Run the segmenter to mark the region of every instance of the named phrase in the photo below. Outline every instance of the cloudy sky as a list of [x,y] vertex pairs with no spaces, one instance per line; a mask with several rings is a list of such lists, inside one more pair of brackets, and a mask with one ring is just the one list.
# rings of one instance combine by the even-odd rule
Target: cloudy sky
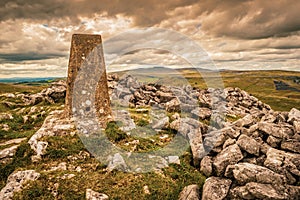
[[[110,41],[108,45],[113,45],[114,51],[127,45],[132,46],[143,43],[149,38],[156,49],[136,49],[123,55],[114,56],[107,50],[107,62],[112,64],[106,67],[110,70],[115,66],[120,66],[124,68],[133,66],[144,65],[172,66],[177,67],[188,66],[188,62],[174,52],[168,51],[164,48],[160,48],[157,44],[163,44],[164,38],[168,38],[172,41],[169,37],[163,37],[164,31],[155,31],[154,36],[147,33],[142,37],[134,38],[134,34],[129,34],[129,38],[119,36],[124,36],[124,32],[136,29],[160,28],[160,30],[169,30],[185,36],[202,47],[218,69],[233,69],[238,70],[261,69],[279,69],[300,71],[300,0],[278,0],[274,1],[256,0],[209,0],[205,1],[195,0],[71,0],[49,0],[45,1],[35,0],[0,0],[0,24],[1,28],[0,41],[0,77],[66,76],[71,38],[73,33],[86,33],[101,34],[104,41]],[[105,50],[111,48],[104,45]]]

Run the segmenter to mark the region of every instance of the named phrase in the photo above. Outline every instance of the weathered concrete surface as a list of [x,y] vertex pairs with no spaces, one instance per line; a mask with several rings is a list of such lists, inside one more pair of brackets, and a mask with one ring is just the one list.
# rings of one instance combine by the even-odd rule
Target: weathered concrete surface
[[[80,77],[84,82],[91,79],[91,75],[99,75],[99,79],[97,83],[95,94],[95,106],[96,112],[102,125],[106,123],[109,115],[111,115],[110,100],[108,92],[108,88],[106,71],[103,52],[101,35],[77,34],[73,34],[72,38],[68,70],[67,84],[66,101],[66,114],[71,117],[72,113],[72,106],[73,96],[75,92],[79,92],[84,96],[86,91],[74,91],[74,84],[78,74],[79,70],[82,70],[82,67],[86,67],[90,69],[89,73],[85,74]],[[84,108],[87,109],[92,109],[90,108]]]

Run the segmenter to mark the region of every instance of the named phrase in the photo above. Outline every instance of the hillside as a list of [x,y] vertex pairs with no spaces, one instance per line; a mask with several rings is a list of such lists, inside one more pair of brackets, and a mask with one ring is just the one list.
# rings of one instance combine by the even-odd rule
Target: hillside
[[[300,88],[298,82],[300,74],[295,72],[270,71],[250,72],[221,72],[225,89],[208,89],[197,73],[191,69],[179,70],[193,87],[167,87],[157,80],[160,76],[143,73],[136,79],[129,75],[108,75],[108,83],[114,118],[103,132],[109,141],[119,148],[125,150],[125,154],[112,151],[105,162],[99,162],[102,152],[97,152],[103,136],[92,135],[87,137],[76,128],[77,122],[64,116],[64,101],[66,90],[65,82],[61,80],[57,82],[40,86],[32,86],[16,84],[3,84],[0,93],[1,108],[0,117],[0,195],[1,199],[94,199],[157,199],[202,199],[249,199],[297,199],[300,194],[299,180],[300,176],[300,129],[299,92],[295,90],[276,90],[274,80],[283,82],[296,89]],[[127,152],[147,155],[147,160],[133,162]],[[218,75],[206,70],[205,75],[213,80]],[[160,152],[149,157],[146,153]],[[179,146],[184,150],[178,156]],[[138,80],[147,80],[147,85]],[[161,78],[166,75],[160,72]]]

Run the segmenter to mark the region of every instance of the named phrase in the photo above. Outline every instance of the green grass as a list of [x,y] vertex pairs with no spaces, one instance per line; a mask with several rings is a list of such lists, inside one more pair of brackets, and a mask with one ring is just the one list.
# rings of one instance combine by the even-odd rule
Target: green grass
[[79,137],[76,135],[74,136],[56,136],[46,137],[42,138],[43,141],[47,141],[48,143],[47,151],[45,155],[44,154],[44,159],[62,159],[67,158],[67,156],[79,153],[81,151],[85,150],[85,148]]
[[[177,199],[179,194],[186,185],[197,184],[202,188],[205,178],[193,164],[192,157],[190,149],[180,157],[181,165],[172,164],[159,172],[137,173],[127,173],[120,171],[108,171],[105,165],[92,156],[70,161],[69,156],[78,157],[81,152],[87,152],[85,142],[89,142],[96,150],[101,143],[91,135],[89,141],[82,142],[78,136],[60,136],[45,137],[41,139],[48,142],[47,151],[40,162],[32,163],[31,159],[32,151],[27,141],[22,142],[12,160],[7,165],[0,165],[0,188],[4,187],[8,176],[16,170],[34,169],[42,174],[37,181],[31,182],[21,191],[15,195],[13,199],[85,199],[85,192],[87,188],[107,194],[112,199],[151,199]],[[273,109],[289,111],[293,107],[300,109],[300,93],[293,91],[276,91],[272,80],[281,80],[296,88],[300,88],[300,85],[293,83],[291,77],[300,77],[300,72],[266,71],[235,72],[221,72],[222,79],[225,87],[238,87],[257,97],[262,101],[270,105]],[[146,152],[158,150],[166,146],[173,138],[175,134],[170,129],[155,134],[148,127],[150,118],[149,113],[137,113],[135,109],[129,109],[130,114],[139,128],[129,136],[124,132],[119,130],[120,122],[111,122],[107,127],[105,133],[111,142],[127,151],[134,149],[135,152]],[[0,130],[0,143],[15,138],[25,137],[29,138],[42,124],[46,116],[51,110],[58,109],[63,102],[53,105],[49,105],[42,102],[38,107],[45,106],[46,115],[35,120],[31,119],[24,123],[22,116],[28,114],[31,107],[17,106],[9,108],[0,103],[0,112],[8,112],[13,114],[14,120],[4,120],[0,123],[9,125],[12,129],[8,131]],[[191,85],[200,88],[204,88],[213,83],[219,79],[215,73],[207,72],[203,73],[207,82],[194,71],[189,68],[181,71]],[[34,93],[43,89],[45,85],[32,86],[24,85],[0,84],[0,94],[8,92],[12,93],[17,92]],[[182,79],[174,78],[167,80],[152,76],[141,77],[146,82],[162,82],[167,84],[169,80],[171,85],[181,84]],[[68,170],[49,172],[50,167],[56,166],[61,162],[67,162]],[[76,175],[73,179],[66,180],[60,179],[65,173],[72,173]],[[235,117],[227,116],[226,121],[235,121],[241,117]],[[84,170],[80,173],[70,169],[79,166]],[[144,194],[143,186],[148,186],[151,194]],[[57,190],[58,196],[54,197],[50,190]],[[168,134],[168,139],[161,140],[160,136]],[[26,108],[23,114],[16,114],[22,108]],[[11,99],[12,103],[20,103],[19,99]],[[139,140],[139,144],[132,144],[133,140]],[[201,122],[208,124],[211,121],[205,120]],[[0,101],[6,101],[6,98],[1,98]],[[146,135],[138,135],[143,131]],[[173,114],[167,113],[169,117]]]
[[[202,89],[207,88],[207,85],[216,82],[221,79],[225,87],[238,87],[244,90],[250,94],[256,97],[263,102],[269,104],[274,110],[283,111],[289,111],[292,107],[300,109],[300,92],[287,90],[276,90],[275,86],[273,82],[275,80],[282,81],[289,84],[293,87],[300,90],[300,85],[293,82],[291,77],[300,77],[300,72],[276,71],[224,71],[217,74],[214,72],[206,72],[201,74],[202,78],[199,73],[197,73],[191,69],[187,70],[183,70],[182,73],[185,74],[191,85]],[[205,82],[202,77],[205,77]]]
[[17,93],[15,92],[22,93],[36,93],[40,91],[48,86],[48,84],[36,86],[31,86],[23,84],[19,84],[5,83],[0,83],[0,94],[5,93]]
[[24,168],[31,164],[31,156],[33,155],[33,151],[31,149],[29,144],[25,141],[21,143],[21,144],[18,148],[12,160],[12,161],[5,165],[0,165],[0,188],[4,187],[4,186],[6,183],[7,177],[14,171],[21,168]]
[[[202,188],[205,178],[199,171],[192,167],[185,161],[192,158],[187,159],[182,157],[182,161],[181,165],[173,164],[159,172],[160,173],[153,172],[138,174],[116,171],[108,172],[102,167],[96,169],[91,171],[86,171],[79,173],[70,171],[46,172],[36,181],[29,184],[30,185],[15,195],[14,199],[53,199],[53,196],[47,188],[53,189],[55,183],[58,184],[57,190],[58,194],[57,199],[85,199],[85,192],[88,187],[96,191],[107,194],[112,199],[130,199],[134,200],[149,199],[163,199],[170,200],[177,199],[179,194],[185,186],[192,184],[197,184]],[[68,180],[64,180],[60,178],[64,173],[72,173],[76,175],[74,178]],[[151,194],[145,194],[143,188],[144,186],[148,186]],[[190,154],[185,156],[190,158]]]

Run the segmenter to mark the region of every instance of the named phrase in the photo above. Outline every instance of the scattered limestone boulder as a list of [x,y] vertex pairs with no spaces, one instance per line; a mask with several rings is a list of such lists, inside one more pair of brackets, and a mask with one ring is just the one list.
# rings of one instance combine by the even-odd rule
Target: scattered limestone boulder
[[177,119],[173,121],[170,123],[170,128],[174,130],[178,131],[180,127],[180,119]]
[[238,145],[237,144],[233,144],[233,145],[227,147],[220,152],[214,159],[213,165],[215,169],[217,175],[220,176],[224,173],[226,168],[228,165],[232,165],[237,163],[241,160],[243,159],[243,155]]
[[50,171],[63,171],[67,170],[67,163],[66,162],[62,162],[58,164],[58,166],[51,167]]
[[128,111],[124,110],[116,110],[114,111],[113,112],[113,117],[115,121],[120,121],[121,123],[120,130],[125,131],[129,131],[135,128],[136,128],[136,126],[133,119],[130,117],[130,113]]
[[173,98],[173,99],[167,102],[166,105],[166,111],[171,112],[180,112],[181,110],[180,103],[177,98]]
[[230,200],[231,199],[236,200],[247,199],[254,199],[253,195],[248,191],[246,186],[237,186],[237,187],[230,189],[229,196],[228,194]]
[[293,152],[298,153],[300,154],[300,141],[295,139],[291,139],[289,140],[283,141],[281,144],[281,149],[283,149],[288,150]]
[[293,124],[293,126],[295,134],[300,134],[300,121],[294,121]]
[[198,107],[191,111],[192,114],[202,120],[209,118],[211,115],[211,110],[208,108],[202,107]]
[[300,166],[300,154],[286,152],[281,150],[273,149],[275,148],[271,148],[267,151],[266,156],[267,156],[266,159],[264,163],[265,166],[274,171],[279,173],[283,173],[284,171],[285,162],[288,162],[290,165],[293,164],[296,166]]
[[25,171],[17,171],[13,173],[8,177],[6,186],[0,191],[0,199],[3,200],[10,200],[13,198],[14,192],[17,192],[21,190],[25,182],[26,183],[28,181],[33,181],[39,178],[41,174],[33,170],[27,170]]
[[285,176],[276,173],[269,169],[268,168],[249,163],[239,163],[237,164],[228,166],[225,174],[228,176],[233,176],[237,182],[241,185],[243,185],[246,183],[250,182],[254,182],[272,184],[283,184],[287,181],[286,180]]
[[252,115],[250,114],[247,115],[243,117],[244,118],[239,119],[232,124],[239,127],[248,126],[249,126],[253,124],[254,123],[254,119]]
[[2,146],[14,144],[18,144],[27,139],[26,137],[22,138],[18,138],[6,141],[7,142],[0,143],[0,146]]
[[203,187],[202,199],[205,200],[224,200],[227,195],[232,182],[230,179],[228,179],[217,177],[211,177],[207,179],[206,180]]
[[243,150],[244,150],[249,153],[254,155],[259,156],[260,149],[260,145],[257,141],[252,138],[249,137],[249,136],[242,134],[237,141],[238,146]]
[[0,159],[3,159],[9,157],[13,157],[15,154],[19,145],[16,145],[9,147],[2,150],[0,150]]
[[91,189],[86,189],[86,200],[108,200],[109,198],[107,195],[102,193],[96,192]]
[[266,142],[272,147],[274,148],[278,148],[282,140],[281,138],[278,138],[271,135],[269,135]]
[[287,124],[282,125],[284,124],[279,125],[274,123],[263,122],[259,122],[261,123],[258,123],[258,128],[259,130],[264,132],[269,135],[271,135],[278,138],[283,138],[287,139],[291,137],[294,134],[291,126]]
[[178,200],[200,200],[199,187],[198,185],[190,185],[188,186],[187,186],[183,189],[179,195],[179,196]]
[[284,185],[277,185],[275,186],[271,184],[265,184],[253,182],[249,182],[244,186],[238,186],[230,190],[230,194],[229,195],[230,199],[257,199],[266,200],[264,199],[271,200],[281,200],[285,199],[288,200],[292,200],[299,199],[300,191],[300,187],[298,186]]
[[73,135],[75,131],[75,126],[72,119],[66,118],[64,114],[65,112],[62,110],[55,110],[57,111],[52,111],[49,115],[45,120],[41,128],[30,138],[28,142],[33,150],[35,151],[36,155],[33,156],[33,160],[38,161],[45,152],[49,142],[43,141],[40,139],[46,136],[60,136],[69,135],[67,134]]
[[8,113],[0,113],[0,121],[7,120],[12,120],[13,118],[12,114]]
[[222,148],[224,149],[228,146],[232,145],[236,143],[236,139],[228,138],[230,139],[227,139],[224,143]]
[[204,175],[208,177],[212,174],[213,170],[212,165],[213,164],[212,157],[208,156],[204,156],[201,161],[200,166],[200,170]]
[[153,129],[160,129],[158,130],[163,129],[167,129],[169,126],[169,117],[167,116],[157,121],[152,126]]
[[283,194],[279,192],[277,187],[275,188],[270,184],[266,184],[251,182],[246,184],[246,187],[250,194],[256,199],[275,200],[289,199],[288,198],[288,194]]
[[300,121],[300,111],[295,108],[292,108],[288,114],[288,121],[289,123],[293,123],[295,121]]

